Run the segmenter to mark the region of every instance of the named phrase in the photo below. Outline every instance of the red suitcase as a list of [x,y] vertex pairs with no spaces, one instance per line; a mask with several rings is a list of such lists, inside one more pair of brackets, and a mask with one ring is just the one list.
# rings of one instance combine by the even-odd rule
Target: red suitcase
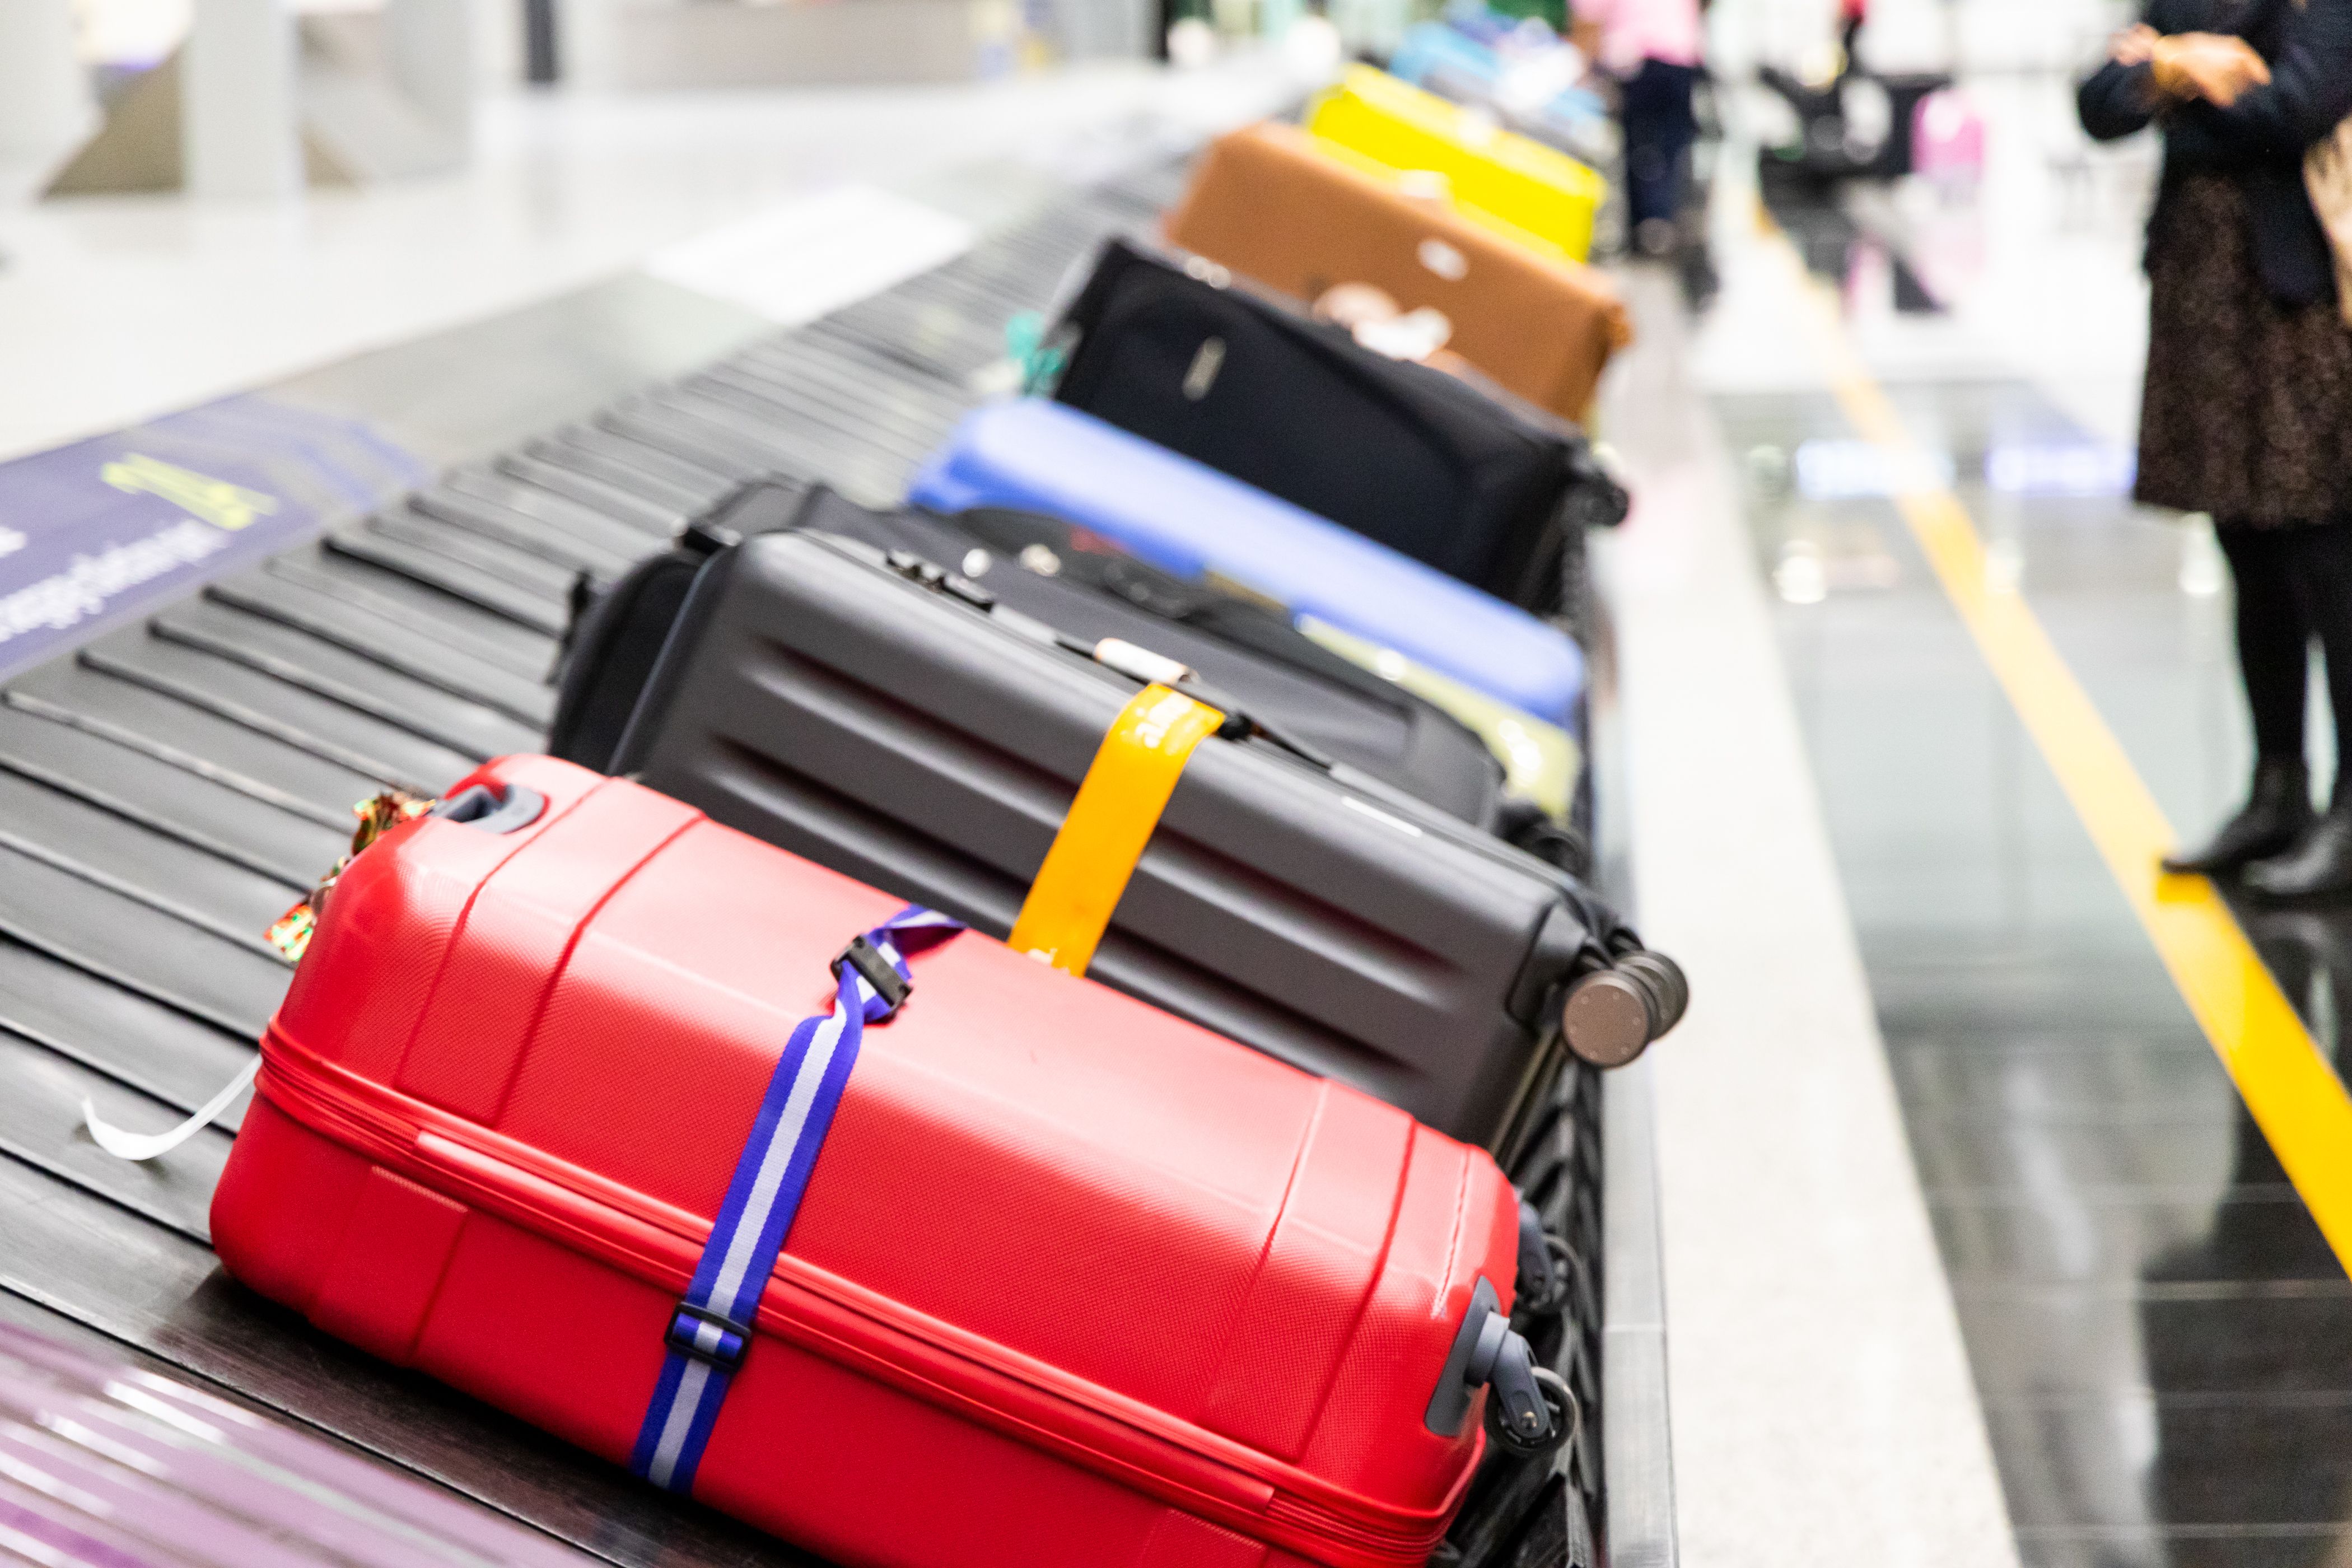
[[[900,958],[887,928],[895,901],[635,785],[541,757],[491,763],[430,816],[394,827],[343,870],[264,1047],[259,1090],[216,1194],[212,1227],[227,1270],[341,1338],[461,1387],[604,1456],[846,1564],[1403,1568],[1424,1562],[1460,1504],[1489,1429],[1548,1436],[1567,1414],[1531,1388],[1524,1342],[1507,1330],[1518,1237],[1516,1194],[1490,1159],[1373,1101],[967,931]],[[887,1023],[893,982],[911,973],[915,993]],[[943,935],[916,920],[897,944]]]

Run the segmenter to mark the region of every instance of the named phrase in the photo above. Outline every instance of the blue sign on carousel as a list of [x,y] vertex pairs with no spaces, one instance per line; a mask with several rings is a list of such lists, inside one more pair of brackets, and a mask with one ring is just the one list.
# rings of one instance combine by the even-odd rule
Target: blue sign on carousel
[[430,477],[419,461],[354,420],[298,408],[260,395],[240,395],[128,429],[0,464],[0,679],[92,637],[102,629],[181,596],[191,587],[300,541],[331,521],[373,509]]

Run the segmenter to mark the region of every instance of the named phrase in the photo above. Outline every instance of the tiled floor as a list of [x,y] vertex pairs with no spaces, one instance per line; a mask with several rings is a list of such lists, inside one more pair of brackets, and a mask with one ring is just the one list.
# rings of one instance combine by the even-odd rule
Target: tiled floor
[[[1727,288],[1702,343],[1717,356],[1713,413],[1740,469],[1754,568],[1777,588],[1777,636],[2022,1560],[2052,1568],[2318,1568],[2352,1552],[2352,1283],[2324,1241],[1889,500],[1849,450],[1855,435],[1819,381],[1733,374],[1774,323],[1740,321],[1770,293],[1738,281],[1770,242],[1727,224]],[[1903,279],[1937,277],[1934,235],[1883,222],[1917,194],[1850,193],[1835,207],[1768,190],[1773,215],[1813,270],[1841,284],[1857,351],[1927,447],[1949,458],[1950,484],[2176,824],[2200,833],[2242,788],[2246,750],[2227,634],[2228,596],[2198,530],[2130,507],[2114,460],[2127,440],[2137,347],[2116,306],[2139,299],[2127,204],[2084,217],[2032,195],[2055,174],[1996,172],[1965,221],[1990,255],[2109,256],[2108,274],[2055,265],[2033,283],[1993,267],[1944,297],[1906,298]],[[2338,994],[2352,982],[2352,915],[2261,914],[2244,923],[2325,1051],[2337,1051]],[[2060,313],[2080,301],[2077,323],[2021,353],[2003,324]]]
[[1605,757],[1622,760],[1625,787],[1608,804],[1624,836],[1643,935],[1684,962],[1693,980],[1690,1016],[1634,1071],[1653,1087],[1679,1561],[1692,1568],[2007,1568],[2018,1562],[1958,1321],[1905,1134],[1895,1085],[1877,1030],[1772,613],[1742,519],[1738,477],[1707,400],[1690,379],[1707,345],[1687,340],[1667,273],[1643,269],[1626,279],[1641,342],[1614,375],[1603,426],[1635,485],[1635,510],[1601,549],[1613,618],[1613,728],[1597,737]]

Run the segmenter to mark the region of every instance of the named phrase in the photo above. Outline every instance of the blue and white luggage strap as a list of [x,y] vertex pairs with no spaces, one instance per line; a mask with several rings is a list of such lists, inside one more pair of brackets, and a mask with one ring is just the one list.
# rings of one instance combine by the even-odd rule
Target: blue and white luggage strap
[[833,1010],[802,1021],[793,1030],[773,1073],[698,1266],[664,1337],[669,1349],[630,1459],[633,1471],[668,1489],[688,1495],[726,1393],[750,1346],[756,1312],[861,1046],[865,1025],[890,1017],[911,989],[911,975],[899,946],[925,946],[963,929],[960,921],[913,905],[852,942],[832,966],[840,984]]

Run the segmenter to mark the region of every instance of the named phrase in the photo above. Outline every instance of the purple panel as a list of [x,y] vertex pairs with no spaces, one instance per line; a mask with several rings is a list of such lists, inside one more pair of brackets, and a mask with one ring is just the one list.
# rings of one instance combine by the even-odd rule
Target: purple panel
[[593,1560],[442,1489],[333,1444],[152,1373],[95,1360],[19,1328],[0,1323],[0,1555],[89,1563],[93,1568],[579,1568]]
[[86,640],[110,624],[180,597],[194,585],[311,535],[327,521],[379,505],[427,478],[424,466],[361,424],[282,405],[258,395],[245,395],[0,465],[0,678]]
[[51,1499],[39,1492],[24,1493],[0,1486],[0,1547],[36,1564],[57,1563],[61,1568],[157,1568],[184,1561],[175,1555],[151,1554],[122,1545],[81,1527],[92,1521],[75,1519],[72,1502]]

